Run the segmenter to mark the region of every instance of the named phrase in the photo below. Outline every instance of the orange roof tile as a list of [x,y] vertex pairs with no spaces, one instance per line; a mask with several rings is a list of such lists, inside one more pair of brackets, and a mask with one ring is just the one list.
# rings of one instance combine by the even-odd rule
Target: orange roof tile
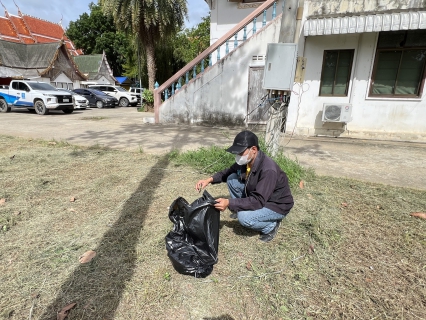
[[35,43],[33,39],[31,38],[23,37],[21,38],[23,42],[23,43],[27,44],[31,44]]
[[0,17],[0,34],[3,35],[18,38],[19,40],[19,38],[10,21],[6,18]]
[[83,54],[82,50],[77,50],[71,40],[65,35],[65,31],[60,24],[51,22],[24,14],[19,11],[19,16],[9,14],[6,10],[6,17],[0,17],[0,38],[11,41],[20,42],[30,44],[37,42],[42,43],[58,42],[62,40],[65,42],[67,48],[72,55],[79,55]]
[[27,35],[30,36],[30,34],[28,30],[25,27],[23,19],[20,17],[12,15],[10,15],[10,19],[11,21],[15,26],[19,34],[23,35]]
[[26,24],[30,30],[33,34],[43,35],[58,39],[58,40],[61,39],[64,33],[64,29],[58,24],[46,21],[41,19],[26,15],[23,15],[23,18]]
[[[33,35],[33,36],[39,44],[40,43],[47,43],[56,42],[51,39],[52,38],[48,38],[41,36],[37,35]],[[58,39],[57,41],[59,41]]]
[[71,50],[75,50],[75,48],[74,48],[72,43],[68,41],[65,41],[65,42],[67,49]]

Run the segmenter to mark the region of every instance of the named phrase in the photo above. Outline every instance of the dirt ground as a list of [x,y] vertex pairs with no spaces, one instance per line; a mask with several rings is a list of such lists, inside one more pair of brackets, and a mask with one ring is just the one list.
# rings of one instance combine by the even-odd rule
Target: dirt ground
[[[69,115],[57,112],[44,117],[24,111],[14,111],[0,115],[1,134],[23,137],[53,139],[79,145],[88,146],[94,145],[107,146],[115,149],[136,150],[152,154],[162,154],[175,149],[183,151],[216,144],[226,146],[232,143],[232,139],[242,128],[231,128],[166,124],[155,125],[148,123],[153,114],[137,112],[135,108],[95,109],[76,111]],[[341,138],[313,137],[309,138],[295,137],[291,139],[287,135],[282,141],[284,152],[292,159],[296,159],[304,166],[314,168],[317,174],[351,178],[363,181],[384,183],[391,185],[426,190],[426,183],[424,179],[426,175],[426,143],[380,141],[374,140],[360,140]]]

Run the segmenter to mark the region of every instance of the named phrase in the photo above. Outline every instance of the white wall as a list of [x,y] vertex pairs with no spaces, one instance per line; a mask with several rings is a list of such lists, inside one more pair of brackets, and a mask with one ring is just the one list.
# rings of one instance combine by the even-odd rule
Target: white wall
[[[312,136],[317,135],[347,136],[361,138],[374,138],[412,140],[426,140],[426,126],[424,120],[426,116],[426,103],[424,97],[415,99],[385,98],[369,98],[368,93],[378,33],[364,33],[361,34],[334,35],[307,37],[305,44],[304,55],[307,59],[304,88],[304,92],[299,104],[298,96],[293,93],[290,104],[287,128],[292,131],[294,129],[297,134]],[[321,70],[324,50],[331,50],[333,49],[355,49],[354,60],[349,88],[349,93],[347,97],[319,97]],[[338,123],[323,123],[321,119],[323,106],[324,103],[352,103],[352,121],[346,125]],[[295,84],[294,91],[298,92],[301,87]]]
[[[210,6],[211,10],[210,39],[210,44],[212,45],[229,31],[236,25],[256,9],[259,6],[264,2],[246,4],[234,2],[229,2],[225,0],[213,0]],[[262,28],[263,18],[263,14],[262,14],[256,18],[256,31],[258,32]],[[283,0],[278,0],[276,7],[276,17],[282,13],[282,8]],[[266,23],[272,21],[272,13],[273,9],[272,6],[266,11]],[[253,33],[253,23],[249,23],[247,26],[246,35],[248,39]],[[237,34],[238,45],[242,44],[244,31],[242,30]],[[234,48],[234,36],[229,41],[229,52]],[[226,46],[222,45],[220,52],[221,59],[225,56]],[[214,64],[217,60],[217,52],[212,54],[212,63]]]
[[261,55],[266,53],[266,43],[277,42],[279,34],[281,19],[276,19],[268,28],[248,40],[237,49],[229,54],[218,63],[205,70],[204,74],[191,81],[173,96],[164,102],[160,108],[160,122],[187,122],[191,123],[206,122],[211,124],[215,123],[219,123],[223,125],[243,125],[247,110],[248,78],[249,67],[253,65],[252,58],[255,55]]

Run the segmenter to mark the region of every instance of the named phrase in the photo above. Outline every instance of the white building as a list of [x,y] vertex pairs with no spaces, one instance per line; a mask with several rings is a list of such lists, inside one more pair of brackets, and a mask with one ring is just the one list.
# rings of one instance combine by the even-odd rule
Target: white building
[[[327,1],[304,0],[300,32],[296,38],[298,45],[298,56],[306,58],[303,82],[294,84],[288,109],[287,132],[308,136],[321,135],[416,141],[426,141],[426,104],[424,88],[426,52],[426,8],[421,0],[379,1],[333,0]],[[191,81],[156,109],[157,120],[161,122],[177,121],[231,124],[248,124],[261,122],[268,117],[264,113],[270,106],[262,103],[265,91],[262,87],[263,69],[267,43],[278,43],[281,21],[282,3],[277,6],[277,19],[270,18],[264,29],[260,26],[255,34],[250,34],[247,40],[224,56],[222,52],[226,39],[219,39],[216,43],[222,42],[220,60]],[[212,39],[228,33],[227,37],[231,40],[230,31],[233,19],[235,29],[246,23],[248,29],[252,22],[243,21],[241,7],[246,1],[230,2],[213,0],[209,2],[212,12]],[[351,106],[351,120],[346,122],[323,121],[324,105]],[[263,10],[259,11],[260,7],[249,9],[259,14],[256,25],[262,20]],[[172,79],[159,88],[162,90],[177,79]],[[266,5],[270,0],[255,5]]]

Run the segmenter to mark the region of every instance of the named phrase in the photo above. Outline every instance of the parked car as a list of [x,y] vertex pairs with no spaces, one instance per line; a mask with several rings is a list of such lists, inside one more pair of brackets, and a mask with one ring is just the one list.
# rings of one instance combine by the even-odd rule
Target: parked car
[[98,108],[109,107],[114,108],[119,105],[118,104],[118,100],[116,98],[109,95],[101,91],[93,89],[79,88],[81,89],[74,89],[73,91],[78,94],[84,97],[89,101],[89,105],[94,106]]
[[78,109],[83,110],[87,108],[89,104],[89,101],[84,97],[70,90],[65,89],[61,88],[57,88],[58,91],[64,91],[69,93],[73,95],[73,97],[74,109]]
[[136,106],[138,102],[136,97],[131,95],[130,93],[123,88],[119,86],[111,85],[105,85],[101,84],[103,85],[88,85],[89,89],[95,89],[103,92],[118,99],[119,100],[119,104],[121,107]]
[[38,115],[44,115],[48,114],[50,110],[61,110],[65,113],[68,114],[72,113],[74,109],[72,95],[66,92],[58,92],[55,87],[46,82],[42,82],[25,80],[12,80],[8,88],[0,88],[0,112],[7,112],[11,111],[11,108],[25,108],[31,111],[35,111]]
[[136,97],[137,99],[138,104],[142,103],[141,102],[141,96],[144,89],[142,88],[135,87],[131,87],[130,89],[129,87],[129,92],[131,95]]

